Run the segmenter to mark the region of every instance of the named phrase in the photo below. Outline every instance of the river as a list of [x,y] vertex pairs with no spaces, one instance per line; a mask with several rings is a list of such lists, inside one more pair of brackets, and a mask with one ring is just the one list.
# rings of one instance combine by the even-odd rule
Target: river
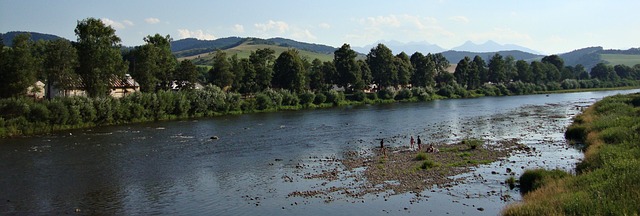
[[[63,214],[136,215],[326,215],[446,214],[457,215],[497,215],[506,204],[521,200],[519,192],[501,184],[508,176],[503,167],[512,168],[517,175],[530,168],[560,168],[571,172],[583,154],[565,143],[563,132],[580,109],[608,95],[634,93],[640,90],[592,92],[444,100],[416,103],[401,103],[344,107],[327,109],[262,113],[182,121],[169,121],[65,131],[53,134],[18,138],[0,139],[0,215],[59,215]],[[351,199],[335,194],[332,201],[321,198],[288,197],[293,191],[347,183],[339,181],[329,182],[303,177],[307,173],[318,172],[326,167],[337,166],[321,159],[341,158],[348,151],[370,151],[383,137],[387,144],[394,146],[408,145],[409,137],[420,135],[426,142],[449,143],[468,137],[478,137],[488,141],[515,138],[537,150],[532,154],[517,154],[456,177],[465,179],[466,183],[444,188],[435,187],[420,194],[368,195],[361,199]]]

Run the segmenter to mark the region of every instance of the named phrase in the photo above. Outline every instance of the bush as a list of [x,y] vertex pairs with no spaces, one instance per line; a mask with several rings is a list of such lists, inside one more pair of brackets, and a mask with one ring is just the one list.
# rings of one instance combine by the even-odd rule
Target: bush
[[397,100],[404,100],[409,99],[413,97],[412,91],[408,89],[404,88],[397,92],[397,93],[394,99]]
[[385,100],[394,99],[396,94],[396,91],[392,88],[385,88],[381,89],[377,92],[378,96],[378,98]]
[[340,102],[344,101],[345,97],[343,92],[339,92],[335,90],[331,90],[327,92],[326,93],[326,102],[329,102],[335,104],[333,105],[337,105],[341,103]]
[[367,98],[367,95],[362,91],[357,91],[353,93],[353,100],[356,101],[362,102],[363,101]]
[[265,110],[271,108],[275,106],[274,103],[268,95],[264,93],[258,93],[255,100],[256,102],[256,108],[259,110]]
[[484,141],[480,139],[466,139],[462,141],[462,144],[466,144],[469,148],[469,149],[473,150],[477,149],[483,145],[484,143]]
[[325,102],[327,98],[326,95],[320,92],[317,92],[315,96],[314,101],[313,103],[317,105],[319,105]]
[[421,161],[426,160],[428,159],[428,155],[427,154],[423,152],[420,152],[416,155],[415,160]]
[[310,104],[314,102],[316,95],[312,92],[308,91],[304,91],[306,92],[302,92],[299,96],[301,106],[302,105],[308,106]]
[[439,164],[431,160],[424,160],[420,167],[420,168],[424,170],[426,169],[430,169],[436,167],[440,166],[439,165]]
[[537,189],[550,182],[570,176],[570,174],[558,169],[552,170],[538,169],[533,170],[527,170],[521,175],[519,179],[521,192],[524,194]]

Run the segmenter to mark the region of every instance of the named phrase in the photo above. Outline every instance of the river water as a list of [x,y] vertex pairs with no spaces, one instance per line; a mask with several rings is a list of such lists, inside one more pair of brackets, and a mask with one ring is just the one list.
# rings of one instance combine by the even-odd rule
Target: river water
[[[345,107],[326,109],[252,114],[182,121],[170,121],[65,131],[53,134],[21,138],[0,139],[0,215],[59,215],[63,214],[136,215],[325,215],[385,215],[405,214],[497,215],[507,204],[521,200],[519,192],[501,184],[508,176],[505,166],[518,175],[526,168],[558,168],[571,171],[582,157],[581,151],[567,146],[562,133],[580,109],[606,96],[636,92],[640,90],[610,91],[447,100],[418,103],[401,103]],[[419,136],[426,142],[449,143],[468,137],[476,137],[491,141],[513,138],[537,150],[533,153],[517,154],[491,164],[480,166],[469,173],[454,177],[464,179],[466,183],[444,188],[433,187],[420,194],[368,195],[361,199],[342,197],[337,192],[329,202],[324,198],[288,197],[291,192],[347,183],[339,181],[330,182],[304,178],[304,174],[339,165],[323,162],[342,157],[348,151],[366,152],[374,148],[382,137],[387,144],[394,146],[408,145],[409,136]]]

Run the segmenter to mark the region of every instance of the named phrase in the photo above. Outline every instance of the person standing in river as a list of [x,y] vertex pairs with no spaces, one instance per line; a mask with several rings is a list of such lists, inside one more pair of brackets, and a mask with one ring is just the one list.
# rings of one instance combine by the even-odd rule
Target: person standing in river
[[380,143],[380,147],[382,155],[386,156],[386,150],[384,146],[384,139],[381,139]]
[[421,149],[421,146],[422,142],[419,135],[418,137],[417,135],[417,143],[418,151],[422,150]]
[[410,141],[410,149],[413,150],[414,146],[414,140],[413,136],[411,136]]

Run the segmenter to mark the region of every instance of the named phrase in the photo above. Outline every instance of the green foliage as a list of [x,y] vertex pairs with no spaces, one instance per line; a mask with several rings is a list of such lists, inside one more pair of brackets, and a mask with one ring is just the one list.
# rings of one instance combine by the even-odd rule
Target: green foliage
[[421,161],[429,159],[428,155],[427,154],[423,152],[420,152],[416,155],[415,160]]
[[399,101],[401,100],[405,100],[409,99],[413,97],[412,91],[408,89],[404,88],[397,92],[397,93],[394,99]]
[[484,141],[480,139],[476,139],[473,138],[469,139],[464,139],[462,142],[462,144],[468,145],[469,149],[474,150],[480,148],[484,143]]
[[560,179],[567,177],[571,175],[564,171],[560,170],[554,170],[536,169],[534,170],[527,170],[521,175],[519,179],[521,192],[525,194],[529,192],[537,189],[552,181]]
[[312,92],[308,91],[304,91],[306,92],[302,92],[299,96],[301,106],[302,105],[308,106],[309,105],[313,103],[315,99],[316,95]]
[[339,92],[335,90],[331,90],[325,93],[326,97],[326,102],[333,103],[334,105],[338,105],[343,101],[345,100],[345,97],[343,92]]
[[386,100],[393,99],[394,99],[396,95],[396,92],[394,88],[384,88],[382,89],[381,89],[377,92],[379,100],[380,99]]
[[315,96],[314,101],[313,103],[317,105],[319,105],[325,102],[327,98],[325,94],[320,92],[317,92]]
[[430,169],[435,167],[439,167],[440,165],[439,163],[432,161],[434,160],[425,159],[427,160],[423,160],[422,164],[420,166],[421,169],[425,170]]
[[355,93],[354,91],[352,98],[354,101],[358,101],[360,102],[364,101],[367,97],[366,93],[365,93],[362,91],[356,91]]

